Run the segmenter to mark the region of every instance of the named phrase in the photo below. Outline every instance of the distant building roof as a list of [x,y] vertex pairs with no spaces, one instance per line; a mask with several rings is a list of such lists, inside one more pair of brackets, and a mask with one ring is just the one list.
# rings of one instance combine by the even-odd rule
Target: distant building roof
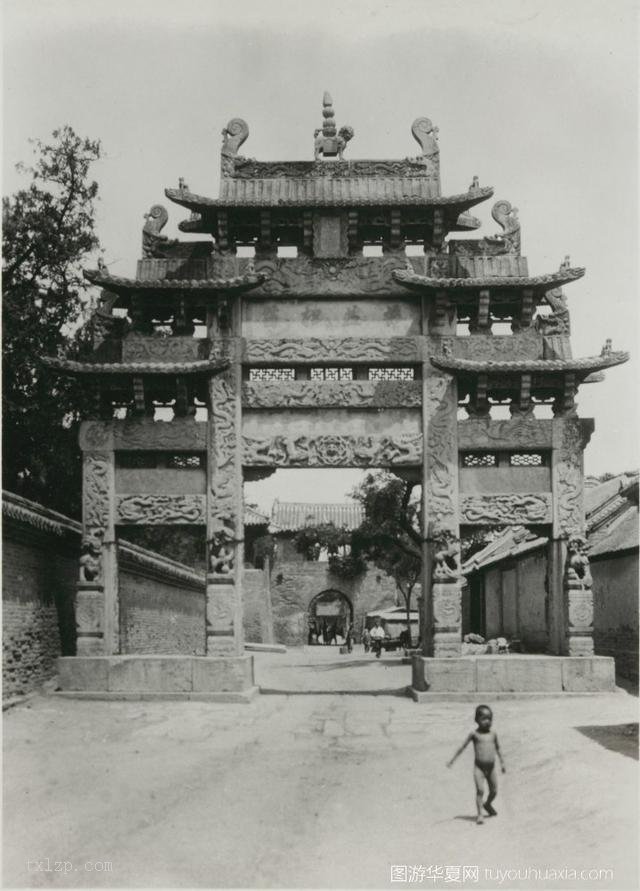
[[269,523],[269,517],[250,506],[246,505],[244,507],[244,526],[259,526],[263,525],[267,526]]
[[361,525],[364,515],[362,507],[358,502],[326,503],[291,502],[281,502],[276,499],[272,507],[270,531],[275,533],[282,532],[297,531],[309,526],[332,523],[338,528],[354,529]]
[[638,472],[620,475],[586,491],[585,495],[589,549],[589,556],[593,558],[609,554],[638,548],[639,519],[638,504]]

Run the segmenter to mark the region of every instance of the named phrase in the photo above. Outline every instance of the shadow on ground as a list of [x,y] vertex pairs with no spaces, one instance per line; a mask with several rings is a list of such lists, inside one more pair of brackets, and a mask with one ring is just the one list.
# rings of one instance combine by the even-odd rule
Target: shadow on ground
[[638,760],[639,756],[638,745],[638,723],[630,723],[628,724],[580,726],[575,728],[585,736],[608,749]]
[[390,696],[406,698],[409,694],[406,686],[395,689],[383,688],[385,689],[343,690],[338,689],[324,690],[305,690],[268,688],[260,686],[260,694],[265,695],[308,696],[326,695],[331,696]]

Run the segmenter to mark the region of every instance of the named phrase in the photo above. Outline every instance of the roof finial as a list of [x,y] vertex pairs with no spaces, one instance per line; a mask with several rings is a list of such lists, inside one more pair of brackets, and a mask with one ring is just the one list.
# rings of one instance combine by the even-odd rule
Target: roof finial
[[314,131],[314,159],[319,161],[321,154],[323,159],[338,156],[338,160],[343,160],[343,152],[348,142],[354,136],[354,130],[349,126],[343,126],[337,131],[333,106],[333,101],[329,93],[325,91],[323,97],[323,120],[322,127]]
[[328,91],[325,91],[323,97],[323,123],[322,132],[324,137],[327,138],[336,137],[337,131],[333,107],[333,101]]

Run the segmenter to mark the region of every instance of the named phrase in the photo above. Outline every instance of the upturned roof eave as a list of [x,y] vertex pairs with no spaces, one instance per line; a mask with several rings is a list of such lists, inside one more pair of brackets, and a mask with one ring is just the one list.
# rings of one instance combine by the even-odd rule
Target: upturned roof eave
[[467,290],[479,288],[505,289],[517,287],[548,290],[574,281],[584,276],[586,267],[575,267],[567,270],[536,276],[505,276],[457,278],[441,277],[437,278],[421,275],[404,269],[394,270],[393,276],[396,281],[406,287],[417,291],[432,290]]
[[206,214],[217,209],[242,208],[315,207],[387,206],[450,207],[458,208],[460,213],[492,197],[494,193],[493,187],[483,187],[468,192],[450,196],[404,196],[400,197],[379,195],[375,196],[322,199],[305,197],[284,199],[260,199],[242,201],[235,198],[219,198],[215,199],[178,189],[165,189],[165,196],[174,203],[184,207],[193,212]]
[[222,291],[244,292],[257,287],[265,282],[269,276],[263,273],[249,273],[242,276],[220,279],[164,279],[146,280],[115,276],[110,275],[99,270],[83,270],[83,277],[92,284],[110,291],[127,294],[134,291],[193,291],[199,293],[212,293]]
[[188,362],[161,362],[129,363],[123,362],[101,363],[88,361],[82,362],[54,357],[44,357],[43,361],[45,365],[63,374],[72,375],[129,375],[136,376],[153,374],[168,375],[216,374],[225,371],[229,366],[228,362],[218,362],[210,360],[204,360]]
[[612,367],[626,362],[629,358],[629,353],[621,351],[607,355],[588,357],[581,359],[568,359],[478,360],[461,359],[453,357],[431,357],[431,363],[437,368],[444,371],[473,374],[483,373],[526,372],[538,373],[559,372],[569,372],[582,373],[586,375],[598,370]]

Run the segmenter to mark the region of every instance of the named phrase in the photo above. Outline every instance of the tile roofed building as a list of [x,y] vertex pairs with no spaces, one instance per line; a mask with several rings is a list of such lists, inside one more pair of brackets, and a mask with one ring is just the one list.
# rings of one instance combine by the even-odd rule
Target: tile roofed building
[[309,526],[332,523],[338,528],[355,529],[360,525],[364,517],[362,506],[356,502],[327,503],[289,502],[281,502],[276,499],[272,507],[270,531],[275,532],[286,532],[297,531]]

